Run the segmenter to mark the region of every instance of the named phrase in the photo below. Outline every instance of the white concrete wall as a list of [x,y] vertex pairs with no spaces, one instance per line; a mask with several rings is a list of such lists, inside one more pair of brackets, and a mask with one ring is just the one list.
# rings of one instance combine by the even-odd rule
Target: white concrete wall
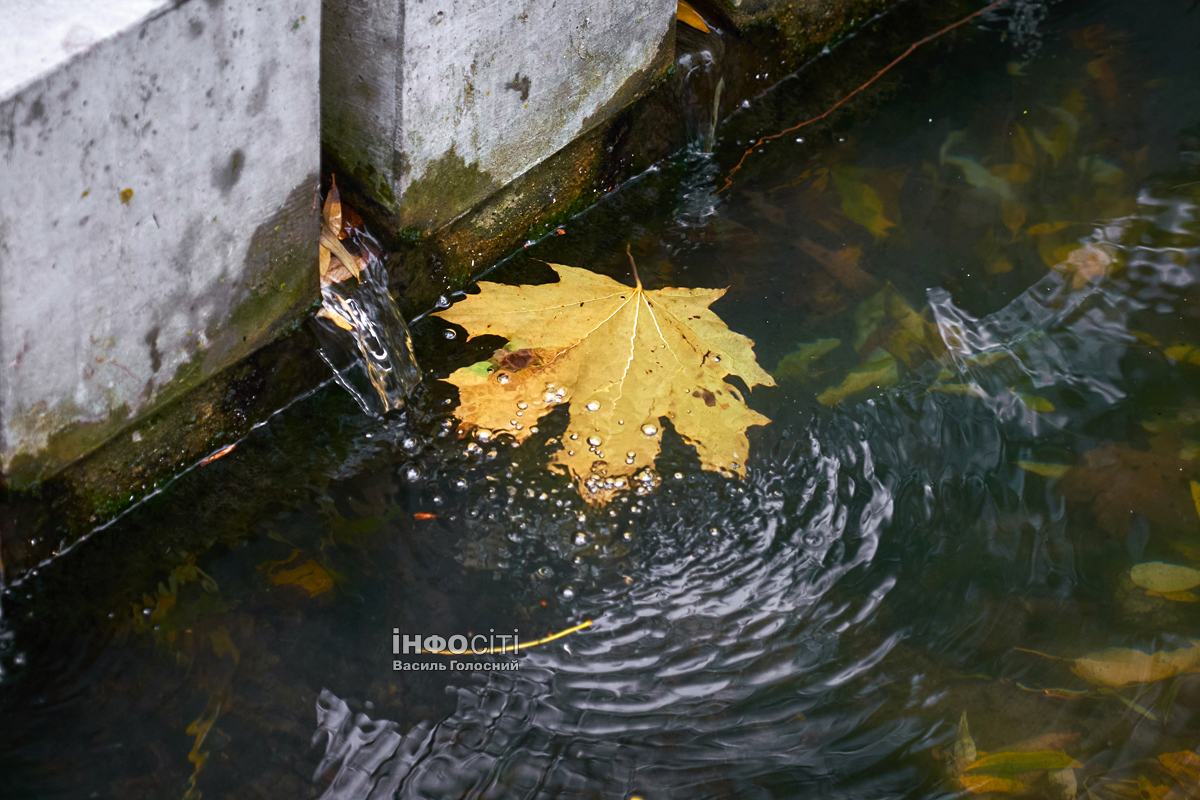
[[610,0],[325,0],[323,115],[324,143],[351,173],[374,190],[377,199],[399,212],[402,224],[437,225],[452,219],[489,193],[513,180],[619,108],[652,77],[653,70],[668,63],[677,0],[642,0],[620,3]]
[[262,344],[276,324],[314,295],[318,138],[319,0],[192,0],[180,3],[146,0],[3,2],[0,32],[0,434],[0,466],[6,473],[24,456],[44,455],[54,435],[73,430],[83,444],[64,444],[38,468],[45,473],[173,394],[177,394]]

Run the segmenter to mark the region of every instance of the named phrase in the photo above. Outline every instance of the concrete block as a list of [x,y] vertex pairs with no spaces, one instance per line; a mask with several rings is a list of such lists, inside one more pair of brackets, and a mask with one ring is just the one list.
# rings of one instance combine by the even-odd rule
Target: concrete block
[[114,0],[101,4],[48,0],[22,6],[0,29],[0,366],[0,464],[6,481],[17,487],[52,473],[275,336],[316,296],[320,0],[170,0]]
[[394,215],[396,224],[430,229],[444,225],[600,123],[633,99],[672,59],[676,0],[646,0],[632,5],[603,0],[323,0],[322,142],[339,166]]

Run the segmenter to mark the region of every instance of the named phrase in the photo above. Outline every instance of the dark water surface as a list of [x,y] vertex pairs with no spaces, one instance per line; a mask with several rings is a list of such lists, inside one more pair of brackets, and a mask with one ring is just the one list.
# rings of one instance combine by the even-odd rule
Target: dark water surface
[[[736,331],[754,338],[758,360],[780,384],[749,395],[772,425],[753,430],[748,478],[738,482],[701,470],[690,446],[669,432],[658,464],[659,488],[589,510],[566,481],[545,471],[547,444],[567,423],[558,411],[528,443],[469,443],[455,436],[455,391],[438,379],[497,348],[427,316],[412,329],[426,378],[403,413],[373,419],[334,384],[296,402],[224,458],[194,471],[7,592],[0,715],[0,796],[16,798],[304,797],[645,798],[939,797],[966,790],[1038,797],[1146,798],[1200,796],[1199,589],[1152,596],[1130,576],[1137,563],[1200,564],[1200,8],[1186,0],[1011,6],[922,49],[835,118],[772,142],[750,157],[727,191],[714,194],[748,142],[821,112],[833,98],[813,96],[800,73],[721,124],[714,154],[687,153],[658,166],[488,277],[508,284],[550,281],[544,260],[584,266],[628,281],[627,242],[648,286],[731,287],[713,309]],[[526,641],[588,620],[592,627],[521,654],[514,672],[394,671],[391,634],[520,633]],[[1109,647],[1176,653],[1127,677],[1138,656]],[[1033,752],[992,765],[966,766],[988,753]],[[441,656],[409,656],[405,662],[448,664]]]

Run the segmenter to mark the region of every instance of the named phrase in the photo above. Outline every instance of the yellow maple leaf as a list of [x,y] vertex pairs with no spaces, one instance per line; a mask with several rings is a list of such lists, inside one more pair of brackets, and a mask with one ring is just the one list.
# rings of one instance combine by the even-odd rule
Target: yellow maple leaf
[[[464,429],[484,439],[506,432],[520,442],[528,438],[539,420],[560,404],[569,404],[570,423],[550,468],[570,473],[586,502],[599,505],[629,486],[633,476],[652,467],[661,445],[663,418],[670,419],[677,432],[695,446],[703,468],[744,476],[748,446],[747,427],[766,424],[771,420],[747,407],[738,390],[723,379],[728,375],[739,376],[748,386],[776,384],[754,359],[752,340],[731,331],[709,308],[726,290],[669,288],[654,290],[628,286],[584,269],[550,263],[560,279],[555,283],[524,287],[481,282],[481,290],[436,315],[465,328],[471,336],[498,335],[526,345],[496,360],[457,370],[447,379],[460,390],[458,415]],[[652,482],[654,475],[647,470],[641,479]]]

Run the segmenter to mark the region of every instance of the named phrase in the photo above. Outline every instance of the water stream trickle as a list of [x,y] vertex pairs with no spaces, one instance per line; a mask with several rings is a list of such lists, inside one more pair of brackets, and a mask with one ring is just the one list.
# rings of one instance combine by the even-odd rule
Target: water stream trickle
[[378,416],[404,406],[405,399],[422,378],[412,347],[411,335],[395,301],[388,291],[386,267],[378,256],[379,243],[366,232],[354,230],[349,238],[365,256],[360,279],[322,285],[322,305],[349,324],[350,330],[340,327],[328,318],[314,317],[312,323],[320,344],[320,356],[331,368],[338,383],[349,392],[364,412]]

